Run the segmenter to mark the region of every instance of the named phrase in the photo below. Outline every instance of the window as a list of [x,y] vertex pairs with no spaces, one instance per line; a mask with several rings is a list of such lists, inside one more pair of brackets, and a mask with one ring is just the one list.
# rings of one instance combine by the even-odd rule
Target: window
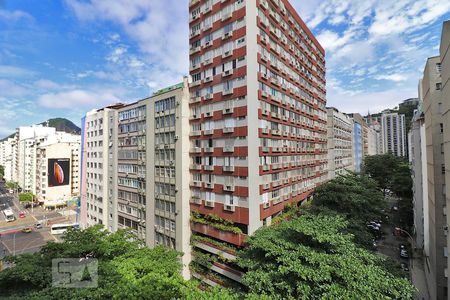
[[442,83],[436,83],[436,90],[441,90],[442,86]]
[[440,133],[443,133],[444,131],[443,123],[440,123]]

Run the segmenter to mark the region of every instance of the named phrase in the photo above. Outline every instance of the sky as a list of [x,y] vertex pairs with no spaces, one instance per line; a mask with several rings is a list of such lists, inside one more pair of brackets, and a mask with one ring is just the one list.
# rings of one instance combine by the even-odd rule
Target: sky
[[[147,97],[156,90],[181,81],[182,77],[188,73],[188,0],[0,0],[0,138],[14,132],[14,128],[41,122],[54,117],[66,117],[78,125],[82,116],[89,110],[118,102],[130,102]],[[417,97],[417,85],[425,64],[426,58],[438,55],[442,22],[450,18],[450,0],[289,0],[326,50],[327,80],[327,104],[345,112],[377,112],[387,108],[393,108],[406,98]]]

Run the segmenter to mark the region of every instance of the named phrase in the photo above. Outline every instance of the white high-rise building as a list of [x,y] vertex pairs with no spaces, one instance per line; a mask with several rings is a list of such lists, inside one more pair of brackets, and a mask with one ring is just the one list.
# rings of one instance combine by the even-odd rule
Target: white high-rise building
[[386,111],[382,113],[381,120],[382,145],[383,153],[391,153],[397,156],[402,157],[407,157],[406,139],[405,115],[396,113],[396,112]]

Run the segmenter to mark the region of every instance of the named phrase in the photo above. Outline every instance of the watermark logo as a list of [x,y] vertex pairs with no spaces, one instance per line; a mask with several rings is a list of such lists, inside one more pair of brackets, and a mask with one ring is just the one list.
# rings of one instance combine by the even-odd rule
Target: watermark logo
[[52,259],[52,286],[59,288],[98,288],[98,260],[91,258],[87,259],[69,258],[64,258],[60,259]]

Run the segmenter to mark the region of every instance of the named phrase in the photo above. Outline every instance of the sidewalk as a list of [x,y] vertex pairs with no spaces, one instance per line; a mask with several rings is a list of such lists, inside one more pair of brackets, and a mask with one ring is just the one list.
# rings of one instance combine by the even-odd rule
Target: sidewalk
[[415,299],[420,300],[425,300],[430,299],[426,282],[423,259],[420,257],[415,257],[410,269],[411,273],[411,278],[412,282],[417,289],[418,290],[415,296]]

